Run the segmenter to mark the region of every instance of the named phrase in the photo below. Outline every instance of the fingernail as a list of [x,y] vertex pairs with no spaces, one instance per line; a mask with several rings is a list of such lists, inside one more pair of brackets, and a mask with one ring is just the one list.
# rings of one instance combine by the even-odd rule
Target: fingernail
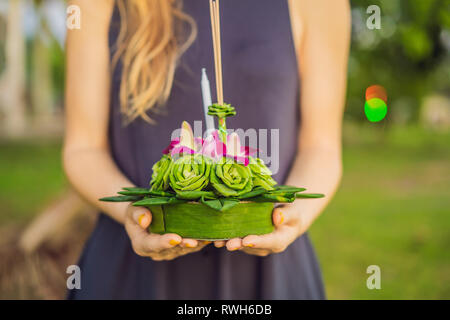
[[209,244],[213,242],[212,241],[205,241],[205,244]]
[[234,251],[238,250],[238,247],[234,248],[229,249],[229,251]]
[[181,241],[174,240],[170,240],[169,243],[174,246],[179,244],[180,242]]
[[143,227],[142,221],[145,217],[146,215],[145,214],[141,214],[138,218],[138,221],[139,225]]
[[280,224],[282,224],[284,220],[284,216],[282,212],[280,212]]
[[254,247],[254,244],[246,244],[248,245],[244,245],[247,247]]
[[193,248],[196,246],[193,246],[193,245],[189,243],[185,243],[185,246],[189,248]]

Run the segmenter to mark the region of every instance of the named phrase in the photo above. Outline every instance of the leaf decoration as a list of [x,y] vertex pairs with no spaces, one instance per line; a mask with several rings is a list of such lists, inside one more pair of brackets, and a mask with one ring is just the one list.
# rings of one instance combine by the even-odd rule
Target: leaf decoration
[[275,193],[279,191],[288,192],[292,192],[296,193],[297,192],[301,192],[306,190],[306,188],[301,188],[292,186],[282,185],[277,185],[276,187],[275,185],[275,190],[270,193]]
[[216,195],[211,191],[178,191],[176,195],[177,198],[182,199],[191,200],[195,200],[199,199],[203,197],[206,199],[216,199]]
[[250,161],[249,166],[252,174],[254,186],[259,186],[267,190],[274,190],[274,186],[276,185],[276,181],[271,177],[272,173],[260,158],[256,158],[250,157]]
[[175,193],[171,191],[150,191],[149,195],[151,196],[155,196],[157,197],[161,196],[166,197],[171,197],[175,196]]
[[150,184],[152,191],[163,191],[168,189],[169,185],[169,175],[172,163],[171,158],[167,155],[163,155],[161,159],[156,163],[152,167],[152,176]]
[[209,200],[204,197],[202,197],[200,201],[203,204],[215,210],[222,212],[226,211],[237,205],[240,202],[239,199],[229,198],[225,198],[215,199]]
[[225,197],[235,197],[251,191],[253,187],[253,183],[251,177],[251,173],[250,169],[242,164],[237,163],[233,160],[228,158],[222,158],[220,162],[213,165],[213,168],[211,172],[211,183],[214,189],[221,195]]
[[208,107],[208,115],[215,116],[219,118],[224,118],[236,115],[236,112],[234,107],[229,104],[224,103],[223,105],[215,104],[212,105]]
[[143,206],[158,205],[167,204],[170,198],[166,197],[159,197],[157,198],[145,198],[141,200],[134,203],[132,204],[135,206]]
[[168,204],[177,204],[189,202],[186,200],[175,198],[169,198],[167,205]]
[[[290,203],[296,199],[323,198],[324,194],[308,193],[300,193],[307,189],[285,185],[276,185],[276,181],[272,177],[272,173],[262,160],[252,156],[257,150],[242,146],[236,133],[227,136],[225,119],[236,114],[235,108],[228,104],[220,105],[214,104],[209,107],[208,114],[219,117],[219,129],[208,139],[195,138],[188,122],[183,122],[182,133],[178,139],[173,140],[167,151],[158,162],[153,165],[150,188],[126,187],[119,191],[117,196],[100,198],[101,201],[118,202],[133,202],[133,206],[156,206],[185,203],[195,201],[215,210],[222,212],[229,210],[241,202]],[[180,149],[175,152],[176,147]]]
[[287,193],[283,194],[263,194],[261,197],[264,199],[270,200],[270,201],[283,203],[287,202],[289,203],[295,201],[295,194],[291,193]]
[[246,199],[256,197],[262,194],[267,192],[264,188],[258,187],[256,188],[255,188],[251,191],[243,194],[237,197],[237,198],[243,200],[241,199]]
[[125,187],[123,188],[122,189],[122,190],[129,191],[134,191],[138,192],[143,191],[141,192],[148,191],[150,190],[148,188],[132,187]]
[[300,193],[296,194],[296,196],[297,199],[302,198],[322,198],[326,196],[323,194],[303,193]]
[[206,187],[209,183],[209,178],[212,165],[212,160],[197,154],[195,155],[184,155],[172,163],[169,176],[170,185],[175,192],[184,191],[200,191]]
[[99,200],[101,201],[108,202],[129,202],[136,201],[142,199],[142,197],[137,196],[133,196],[124,195],[120,196],[116,196],[100,198]]
[[146,198],[139,201],[133,203],[133,206],[151,206],[158,205],[171,204],[184,203],[188,201],[179,199],[175,198],[163,197],[160,197],[156,198]]
[[222,198],[220,199],[219,199],[222,205],[222,208],[219,210],[222,212],[230,209],[235,206],[240,202],[238,199],[228,198]]
[[175,195],[175,193],[174,192],[166,191],[158,191],[142,188],[129,188],[125,189],[125,187],[123,191],[119,191],[118,194],[124,195],[135,196],[158,196],[156,197],[162,196],[171,197]]
[[294,201],[295,201],[295,194],[292,193],[283,195],[275,195],[266,193],[261,195],[260,196],[248,199],[249,201],[260,202],[264,202],[283,203],[290,203]]
[[[100,198],[101,201],[114,202],[134,202],[133,206],[150,206],[185,203],[189,201],[197,201],[217,211],[224,212],[230,209],[236,205],[241,201],[260,202],[290,203],[298,199],[311,199],[324,197],[324,194],[310,193],[299,193],[307,189],[290,186],[279,185],[273,190],[267,190],[259,186],[250,191],[241,194],[237,196],[234,192],[230,196],[223,198],[219,198],[215,192],[205,190],[179,191],[176,193],[169,191],[153,191],[143,188],[123,188],[123,191],[118,192],[120,196]],[[232,189],[225,184],[218,188],[224,187],[225,193]]]
[[220,211],[221,211],[222,207],[222,204],[219,199],[208,200],[203,197],[201,197],[200,201],[202,204],[207,206],[215,210]]
[[130,190],[119,191],[118,194],[132,196],[144,196],[149,195],[151,194],[150,190],[146,189],[147,190],[136,190],[128,191]]

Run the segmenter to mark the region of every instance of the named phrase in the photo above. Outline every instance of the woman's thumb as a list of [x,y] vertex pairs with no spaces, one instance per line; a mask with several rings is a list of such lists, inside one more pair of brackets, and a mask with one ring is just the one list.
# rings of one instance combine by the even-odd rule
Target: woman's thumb
[[133,213],[133,218],[136,223],[141,227],[144,229],[145,229],[150,225],[152,217],[151,218],[151,214],[149,210],[144,208],[136,208],[134,212]]

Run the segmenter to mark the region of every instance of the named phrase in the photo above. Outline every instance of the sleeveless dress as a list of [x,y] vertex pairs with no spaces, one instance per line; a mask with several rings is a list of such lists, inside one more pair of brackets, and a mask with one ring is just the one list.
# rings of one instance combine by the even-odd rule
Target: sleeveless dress
[[[187,255],[171,261],[156,262],[135,254],[123,226],[101,213],[94,231],[87,243],[79,263],[81,270],[81,289],[69,291],[69,299],[325,299],[319,265],[307,234],[302,235],[282,253],[261,257],[215,248],[212,243],[199,252]],[[225,101],[236,107],[238,115],[227,119],[227,128],[279,129],[279,169],[274,178],[282,184],[287,176],[296,153],[297,137],[299,126],[299,84],[297,64],[291,31],[287,1],[281,0],[221,0],[223,77]],[[195,19],[198,27],[198,38],[183,56],[176,71],[173,89],[163,114],[152,115],[157,125],[151,125],[139,119],[124,127],[121,114],[118,95],[120,83],[121,67],[116,68],[112,79],[109,139],[113,158],[123,173],[139,187],[148,187],[154,162],[160,159],[162,150],[168,145],[171,134],[185,120],[191,124],[204,119],[200,83],[201,68],[205,67],[208,71],[214,100],[215,93],[214,66],[208,0],[184,0],[184,11]],[[110,28],[111,55],[120,26],[120,17],[115,9]]]

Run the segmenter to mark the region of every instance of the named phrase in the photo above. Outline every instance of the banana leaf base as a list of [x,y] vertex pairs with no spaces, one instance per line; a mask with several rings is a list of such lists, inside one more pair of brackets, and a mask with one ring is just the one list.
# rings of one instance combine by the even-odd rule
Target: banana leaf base
[[221,240],[247,236],[252,234],[257,235],[271,233],[274,229],[272,221],[272,211],[275,204],[268,202],[241,202],[223,213],[196,202],[190,202],[188,203],[152,206],[148,206],[152,213],[152,222],[149,228],[149,232],[161,234],[170,233],[175,233],[185,238],[190,238],[202,240]]

